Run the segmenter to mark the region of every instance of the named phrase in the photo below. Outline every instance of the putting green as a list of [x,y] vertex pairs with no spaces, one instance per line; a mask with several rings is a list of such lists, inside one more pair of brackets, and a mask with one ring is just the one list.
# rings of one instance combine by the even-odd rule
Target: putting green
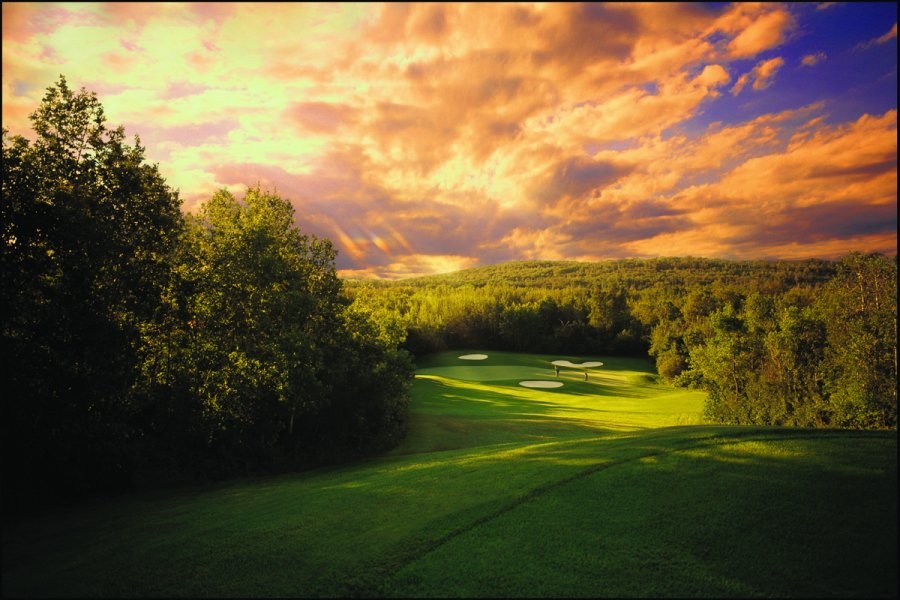
[[445,366],[417,369],[417,375],[435,375],[455,379],[470,381],[524,380],[545,377],[553,373],[548,369],[537,369],[533,367],[518,365],[451,365]]
[[[659,383],[644,360],[589,356],[568,356],[569,361],[599,362],[603,358],[605,368],[593,370],[586,381],[581,369],[563,368],[556,374],[552,360],[562,360],[559,355],[539,355],[491,351],[486,361],[474,361],[466,364],[458,358],[461,351],[448,351],[422,357],[416,372],[416,387],[421,409],[424,397],[434,401],[427,406],[429,413],[410,426],[416,431],[402,446],[404,452],[423,447],[434,448],[447,427],[446,412],[452,409],[454,419],[469,415],[471,410],[482,416],[485,402],[501,413],[518,410],[531,416],[538,409],[543,416],[558,420],[571,420],[608,430],[617,430],[701,423],[705,391],[679,389]],[[549,388],[520,385],[524,381],[542,381],[563,383],[562,387]],[[491,434],[466,426],[467,444],[484,433],[491,440]],[[456,442],[445,444],[441,442],[440,447],[455,447]],[[477,348],[461,352],[478,352]]]

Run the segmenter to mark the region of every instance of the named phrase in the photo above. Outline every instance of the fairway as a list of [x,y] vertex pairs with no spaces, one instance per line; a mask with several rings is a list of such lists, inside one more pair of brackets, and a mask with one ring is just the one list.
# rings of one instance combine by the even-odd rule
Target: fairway
[[[611,357],[534,355],[464,349],[420,358],[414,385],[408,438],[388,454],[353,464],[302,473],[136,495],[59,510],[3,527],[3,596],[136,596],[617,597],[889,597],[896,594],[897,524],[897,433],[714,426],[702,422],[703,392],[662,385],[644,360]],[[550,382],[560,387],[527,387],[522,382]],[[568,361],[557,375],[553,361]]]

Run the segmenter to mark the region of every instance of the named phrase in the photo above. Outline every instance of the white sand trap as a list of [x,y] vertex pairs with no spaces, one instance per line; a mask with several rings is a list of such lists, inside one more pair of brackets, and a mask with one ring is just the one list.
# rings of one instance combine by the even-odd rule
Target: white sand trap
[[526,387],[533,388],[556,388],[564,386],[563,382],[553,381],[527,380],[525,381],[520,381],[519,385]]
[[466,355],[462,355],[457,358],[467,360],[483,360],[488,358],[488,355],[484,354],[468,354]]
[[598,361],[589,361],[581,363],[582,364],[573,363],[567,360],[556,360],[551,362],[553,365],[569,367],[578,368],[585,368],[598,367],[603,365],[603,363]]

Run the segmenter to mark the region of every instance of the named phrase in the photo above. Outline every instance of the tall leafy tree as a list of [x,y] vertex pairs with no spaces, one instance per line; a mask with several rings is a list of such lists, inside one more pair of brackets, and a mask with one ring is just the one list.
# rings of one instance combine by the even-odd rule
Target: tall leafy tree
[[701,373],[703,385],[709,392],[709,398],[705,408],[706,415],[713,420],[726,423],[741,424],[769,424],[771,420],[770,411],[766,405],[768,398],[759,384],[757,374],[762,363],[761,346],[758,341],[758,336],[749,331],[745,322],[729,305],[712,313],[709,318],[712,334],[705,343],[692,348],[690,358],[693,368]]
[[168,260],[177,243],[182,221],[177,193],[168,186],[155,165],[147,164],[138,138],[129,146],[122,128],[108,129],[101,104],[93,93],[72,90],[62,75],[30,118],[34,132],[33,141],[3,131],[2,156],[2,314],[2,357],[5,373],[3,411],[3,466],[5,507],[19,490],[22,498],[36,498],[51,489],[55,494],[113,485],[127,469],[121,449],[131,435],[129,393],[138,371],[141,328],[153,320],[168,274]]
[[[280,461],[314,460],[334,457],[349,443],[362,452],[378,445],[369,443],[397,418],[405,423],[405,386],[412,371],[381,337],[381,331],[360,314],[349,317],[349,301],[334,270],[335,250],[328,239],[302,234],[294,224],[294,209],[288,201],[256,186],[239,199],[222,189],[187,219],[187,230],[167,299],[166,330],[156,337],[145,362],[146,382],[163,388],[154,395],[179,403],[160,417],[164,425],[185,416],[193,422],[191,441],[207,462],[197,465],[206,474],[224,474],[273,466]],[[383,403],[400,402],[399,410],[382,414]]]
[[827,345],[824,323],[809,310],[789,305],[782,309],[778,318],[765,334],[766,362],[762,370],[767,387],[768,403],[771,407],[769,423],[776,424],[806,426],[820,426],[830,424],[830,414],[824,394],[824,377],[823,360]]
[[878,254],[851,253],[841,260],[837,276],[826,285],[817,305],[827,325],[830,390],[836,424],[855,427],[897,427],[897,269],[896,256],[891,258]]

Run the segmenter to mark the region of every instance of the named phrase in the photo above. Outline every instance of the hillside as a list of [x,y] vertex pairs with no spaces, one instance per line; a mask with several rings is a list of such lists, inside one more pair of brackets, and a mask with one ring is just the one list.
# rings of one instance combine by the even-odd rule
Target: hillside
[[547,288],[588,287],[608,281],[615,281],[639,288],[658,283],[685,285],[699,284],[704,285],[716,282],[777,285],[790,287],[794,285],[822,283],[834,275],[835,262],[815,259],[795,261],[741,261],[688,257],[669,257],[646,259],[623,259],[593,262],[571,261],[514,261],[471,268],[455,272],[388,281],[350,278],[343,281],[349,289],[364,287],[423,288],[445,286],[456,287],[467,285],[477,287],[508,284],[526,288]]
[[[704,425],[700,420],[701,392],[674,389],[659,382],[642,361],[603,356],[482,353],[483,360],[462,360],[458,351],[423,358],[414,384],[410,435],[396,450],[371,460],[309,472],[146,494],[88,504],[15,524],[3,531],[3,596],[174,597],[887,597],[896,593],[897,433]],[[562,358],[576,364],[597,360],[586,382],[579,367],[555,374],[551,362]],[[561,382],[554,390],[522,387],[521,379]]]
[[345,285],[357,309],[378,322],[382,336],[419,357],[445,350],[464,347],[535,353],[573,352],[649,358],[665,382],[709,392],[706,414],[720,423],[830,427],[893,428],[897,424],[896,257],[852,253],[837,261],[733,261],[687,257],[586,262],[521,261],[393,282],[346,281]]

